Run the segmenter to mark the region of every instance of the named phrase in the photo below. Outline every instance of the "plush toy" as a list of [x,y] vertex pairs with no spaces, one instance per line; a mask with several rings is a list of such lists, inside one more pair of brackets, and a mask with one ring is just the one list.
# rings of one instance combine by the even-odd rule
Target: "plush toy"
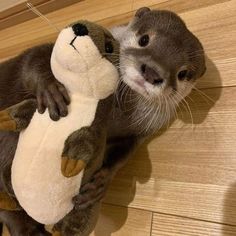
[[[34,99],[26,100],[0,112],[0,129],[4,130],[21,131],[19,140],[12,166],[12,183],[15,194],[22,208],[33,218],[42,224],[53,224],[59,221],[73,209],[72,198],[79,193],[81,181],[90,177],[95,170],[101,166],[106,140],[107,117],[112,108],[112,95],[115,90],[118,81],[119,75],[115,65],[119,51],[119,46],[110,33],[100,26],[86,21],[79,21],[61,31],[55,43],[51,57],[51,69],[57,80],[64,84],[70,94],[71,100],[68,116],[56,122],[51,120],[47,112],[42,115],[35,111],[37,104]],[[2,193],[0,199],[10,208],[16,207],[15,202]]]

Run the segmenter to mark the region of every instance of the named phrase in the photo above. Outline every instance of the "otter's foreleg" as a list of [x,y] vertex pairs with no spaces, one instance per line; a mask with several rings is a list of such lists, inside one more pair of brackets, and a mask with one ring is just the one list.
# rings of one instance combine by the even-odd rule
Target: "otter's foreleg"
[[0,130],[9,131],[21,131],[26,128],[29,124],[33,115],[36,110],[37,106],[37,101],[34,99],[29,99],[22,102],[12,106],[2,111],[0,111]]

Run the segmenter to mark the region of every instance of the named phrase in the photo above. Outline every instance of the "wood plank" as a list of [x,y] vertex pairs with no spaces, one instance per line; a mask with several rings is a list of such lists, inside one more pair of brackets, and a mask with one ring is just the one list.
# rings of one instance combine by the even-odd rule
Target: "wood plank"
[[236,135],[236,100],[232,99],[232,95],[236,93],[236,87],[231,88],[215,89],[208,89],[203,91],[217,103],[213,104],[209,103],[194,91],[191,96],[193,102],[189,104],[192,111],[193,121],[193,130],[188,113],[183,110],[183,118],[179,112],[180,119],[174,122],[168,130],[152,140],[138,151],[136,155],[114,180],[105,200],[106,203],[116,204],[169,214],[173,214],[183,216],[204,220],[236,225],[236,157],[235,159]]
[[[236,9],[236,1],[231,1],[220,4],[218,4],[202,9],[198,9],[190,13],[186,12],[181,15],[186,22],[189,27],[197,36],[201,41],[204,47],[209,58],[213,61],[212,66],[217,70],[221,72],[222,86],[232,86],[236,84],[235,70],[232,69],[236,67],[236,46],[235,42],[236,34],[236,17],[235,13]],[[208,81],[207,79],[201,84],[199,84],[199,87],[212,87],[214,83],[211,77]],[[215,87],[219,86],[215,83]]]
[[[10,8],[3,11],[0,15],[0,30],[4,29],[8,27],[14,26],[21,23],[37,17],[39,17],[29,9],[28,8],[26,4],[28,2],[24,0],[25,1],[20,1],[19,4],[14,5]],[[78,2],[83,0],[32,0],[29,2],[38,9],[42,14],[46,14],[53,11],[60,9]]]
[[232,236],[236,235],[236,227],[232,226],[223,225],[209,222],[205,222],[191,219],[173,216],[158,214],[154,214],[152,228],[152,236],[207,236]]
[[24,0],[2,0],[0,3],[0,9],[1,13],[6,10],[14,7],[26,1]]
[[[0,23],[3,19],[16,14],[25,10],[27,10],[27,5],[26,7],[27,0],[13,0],[7,1],[9,0],[2,0],[0,4]],[[37,6],[42,3],[44,3],[51,0],[31,0],[30,2],[35,6]]]
[[148,5],[151,9],[170,10],[180,13],[202,8],[220,3],[226,2],[230,0],[218,0],[196,1],[176,0],[148,0],[150,1],[144,0],[137,0],[139,1],[134,1],[133,6],[134,10],[136,10],[140,8]]

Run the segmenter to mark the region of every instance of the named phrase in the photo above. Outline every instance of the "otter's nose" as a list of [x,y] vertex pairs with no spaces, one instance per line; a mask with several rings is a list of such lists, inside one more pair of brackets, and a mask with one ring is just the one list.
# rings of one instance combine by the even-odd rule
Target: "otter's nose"
[[73,24],[72,28],[76,36],[83,36],[88,35],[89,32],[88,31],[87,27],[84,25],[79,23],[74,25]]
[[145,64],[144,63],[141,67],[141,71],[143,76],[146,81],[153,85],[161,85],[164,81],[160,76],[158,72]]

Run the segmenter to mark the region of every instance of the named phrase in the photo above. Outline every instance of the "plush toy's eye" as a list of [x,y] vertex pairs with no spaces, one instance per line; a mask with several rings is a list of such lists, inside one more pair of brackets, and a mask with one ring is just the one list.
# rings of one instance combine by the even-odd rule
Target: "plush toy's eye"
[[113,53],[114,49],[112,43],[113,42],[106,42],[105,47],[106,54],[107,53]]
[[183,70],[179,72],[178,75],[178,79],[181,81],[185,79],[187,75],[188,71],[187,70]]
[[149,43],[149,35],[143,35],[139,40],[139,45],[142,47],[144,47],[148,45]]

